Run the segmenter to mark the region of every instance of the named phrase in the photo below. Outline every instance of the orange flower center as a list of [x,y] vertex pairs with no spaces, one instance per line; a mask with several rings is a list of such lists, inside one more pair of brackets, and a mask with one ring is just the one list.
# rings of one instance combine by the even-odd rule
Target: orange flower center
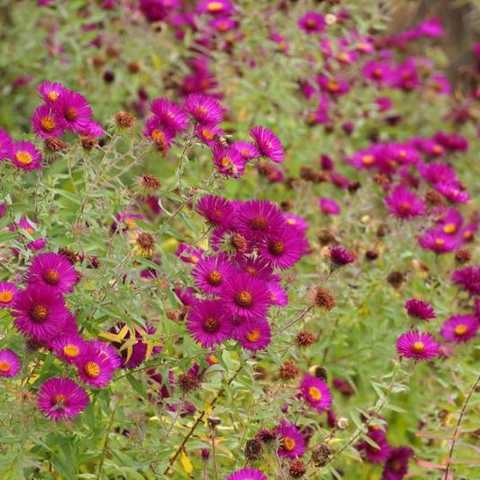
[[257,328],[256,328],[252,330],[246,335],[247,340],[251,342],[257,342],[261,337],[261,333],[259,329]]
[[469,330],[467,325],[463,324],[460,324],[455,327],[454,331],[456,335],[461,336],[465,335],[468,331]]
[[39,304],[34,306],[31,312],[31,316],[32,316],[34,321],[42,323],[47,317],[48,315],[48,310],[46,306]]
[[72,344],[68,344],[64,346],[63,351],[63,352],[65,356],[70,358],[74,358],[78,356],[80,352],[79,348],[76,345]]
[[320,401],[322,398],[322,394],[318,388],[313,386],[308,389],[309,396],[315,401]]
[[59,94],[57,91],[51,90],[53,91],[48,92],[47,96],[49,100],[54,101],[58,100]]
[[205,139],[211,141],[209,140],[213,140],[215,137],[215,133],[212,131],[206,128],[203,128],[202,130],[202,134]]
[[25,151],[20,151],[16,152],[15,157],[18,162],[23,165],[28,165],[32,163],[33,159],[32,155],[29,152]]
[[376,158],[372,155],[368,154],[366,155],[364,155],[361,160],[364,165],[370,165],[374,163],[375,159]]
[[78,112],[77,111],[74,107],[69,107],[65,112],[65,118],[69,121],[74,121],[76,120],[78,116]]
[[40,121],[41,127],[42,125],[43,130],[50,132],[54,130],[56,125],[55,126],[55,121],[53,117],[48,115],[49,116],[42,117]]
[[100,367],[97,362],[92,361],[90,361],[85,364],[84,370],[87,375],[87,376],[95,378],[99,376],[101,371]]
[[54,400],[55,404],[58,404],[63,405],[65,403],[66,399],[65,395],[61,394],[58,394],[54,396]]
[[443,229],[444,233],[448,234],[452,234],[456,232],[457,228],[455,224],[453,223],[448,223],[450,224],[446,224]]
[[254,218],[250,221],[250,225],[252,229],[262,231],[266,229],[268,225],[268,222],[266,218],[261,216],[259,216]]
[[207,332],[212,333],[217,332],[220,326],[218,319],[217,319],[213,317],[208,317],[204,322],[204,328]]
[[439,247],[440,247],[444,246],[445,242],[445,240],[441,238],[436,238],[435,241],[435,245]]
[[59,281],[60,277],[58,270],[50,269],[43,273],[43,278],[47,284],[52,285],[57,285]]
[[222,275],[219,271],[215,270],[209,273],[207,277],[207,281],[210,285],[215,286],[217,286],[221,284],[223,279]]
[[404,202],[400,202],[399,207],[399,211],[404,214],[406,214],[410,212],[411,210],[411,206],[410,202],[406,201],[402,201]]
[[295,449],[296,445],[296,443],[294,439],[290,437],[286,436],[282,438],[282,445],[284,449],[288,451],[292,451]]
[[432,151],[433,153],[438,155],[439,154],[443,153],[444,150],[442,146],[437,144],[433,146]]
[[283,242],[281,241],[273,241],[269,243],[268,248],[269,252],[273,255],[277,256],[282,254],[285,250],[285,246]]
[[413,352],[417,353],[421,353],[424,352],[425,348],[425,344],[421,341],[417,341],[413,343],[412,348]]
[[208,3],[207,8],[208,11],[213,13],[220,12],[222,9],[223,11],[223,2],[213,1]]
[[239,306],[245,308],[251,307],[253,302],[252,294],[248,291],[244,290],[235,295],[235,303]]
[[0,372],[7,373],[11,370],[11,364],[6,361],[0,361]]
[[331,92],[338,92],[340,89],[340,85],[334,80],[332,80],[327,83],[327,89]]
[[0,291],[0,303],[7,304],[11,302],[13,298],[14,295],[12,291],[8,290],[3,290],[5,291]]

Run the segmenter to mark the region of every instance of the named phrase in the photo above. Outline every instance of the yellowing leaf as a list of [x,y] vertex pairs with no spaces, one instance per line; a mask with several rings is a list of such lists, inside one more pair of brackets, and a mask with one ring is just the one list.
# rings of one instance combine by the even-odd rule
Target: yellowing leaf
[[187,454],[186,454],[184,450],[183,450],[180,455],[180,462],[182,466],[184,471],[189,475],[193,472],[193,466],[191,461]]

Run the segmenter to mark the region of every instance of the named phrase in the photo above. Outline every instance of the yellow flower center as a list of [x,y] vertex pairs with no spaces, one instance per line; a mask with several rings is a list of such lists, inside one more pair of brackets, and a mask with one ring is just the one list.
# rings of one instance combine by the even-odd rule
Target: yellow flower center
[[247,340],[251,342],[256,342],[260,339],[261,335],[260,329],[256,328],[252,330],[246,335]]
[[455,327],[454,331],[456,335],[461,336],[465,335],[468,331],[468,326],[464,324],[460,324]]
[[416,353],[422,353],[425,349],[425,344],[421,341],[415,341],[412,346],[412,350]]
[[235,297],[235,303],[241,307],[246,308],[252,306],[253,300],[252,294],[248,291],[244,290],[238,293]]
[[215,137],[215,133],[207,128],[203,128],[202,130],[202,134],[205,139],[211,141],[209,140],[213,140]]
[[54,130],[55,128],[55,121],[53,117],[48,115],[48,116],[43,117],[40,121],[40,123],[44,131],[50,132]]
[[284,243],[281,241],[273,241],[269,243],[268,248],[269,252],[273,255],[277,255],[276,256],[280,255],[284,253],[285,247]]
[[443,229],[444,233],[448,234],[452,234],[456,232],[457,228],[455,224],[453,223],[448,223],[450,224],[446,224]]
[[87,376],[95,378],[99,376],[101,371],[100,367],[97,363],[93,361],[90,361],[85,364],[84,370],[87,375]]
[[338,92],[340,89],[340,85],[334,80],[332,80],[327,83],[327,89],[331,92]]
[[444,246],[445,242],[445,240],[441,238],[436,238],[434,243],[435,243],[436,246],[440,247]]
[[221,284],[222,280],[222,275],[219,271],[215,270],[214,270],[209,273],[207,277],[207,281],[210,285],[215,286],[217,286]]
[[54,101],[58,100],[59,94],[57,91],[51,90],[53,91],[48,92],[47,96],[49,100]]
[[29,152],[25,151],[20,151],[16,152],[15,157],[18,162],[23,165],[28,165],[32,163],[33,159],[32,155]]
[[433,153],[438,154],[444,153],[443,152],[444,150],[442,146],[437,144],[435,145],[434,145],[432,149]]
[[12,291],[8,290],[2,290],[4,291],[0,291],[0,303],[7,304],[11,302],[13,298],[14,295]]
[[223,2],[213,1],[208,3],[207,8],[208,11],[213,13],[220,12],[222,9],[223,11]]
[[286,436],[282,438],[282,445],[284,449],[288,451],[292,451],[295,449],[296,445],[296,443],[294,439],[290,437]]
[[78,356],[80,351],[78,347],[76,345],[72,344],[68,344],[64,346],[63,351],[63,352],[65,356],[70,358],[74,358]]
[[0,372],[7,373],[11,370],[11,364],[6,361],[0,361]]
[[372,155],[368,154],[366,155],[364,155],[361,160],[364,165],[370,165],[374,163],[375,159],[376,158]]
[[322,398],[322,394],[318,388],[313,386],[308,389],[309,396],[315,401],[320,401]]
[[156,144],[163,145],[166,143],[166,137],[163,131],[156,129],[152,131],[151,136],[151,137]]

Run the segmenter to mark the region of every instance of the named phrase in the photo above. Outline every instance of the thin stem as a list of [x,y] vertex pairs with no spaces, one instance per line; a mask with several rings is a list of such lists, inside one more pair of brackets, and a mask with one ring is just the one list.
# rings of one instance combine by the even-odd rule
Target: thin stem
[[103,472],[104,460],[105,460],[106,452],[108,448],[109,438],[113,425],[115,412],[117,410],[115,410],[112,405],[112,411],[107,429],[105,436],[101,457],[97,472],[97,480],[101,480]]
[[314,305],[310,305],[306,307],[299,313],[299,315],[293,319],[282,328],[282,332],[286,330],[301,320],[313,309]]
[[480,383],[480,375],[479,375],[469,391],[462,406],[459,417],[456,424],[454,432],[451,439],[451,444],[448,455],[445,472],[443,480],[449,480],[449,475],[450,465],[452,461],[455,447],[461,424],[465,415],[467,408],[473,394],[477,387]]

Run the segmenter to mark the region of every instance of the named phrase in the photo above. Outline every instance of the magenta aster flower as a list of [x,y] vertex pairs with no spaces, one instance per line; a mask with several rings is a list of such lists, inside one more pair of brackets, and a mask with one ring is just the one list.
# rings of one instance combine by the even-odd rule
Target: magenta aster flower
[[14,304],[18,290],[14,283],[8,282],[0,282],[0,308],[11,308]]
[[476,295],[480,294],[480,266],[469,266],[459,270],[455,270],[452,275],[452,282],[460,286],[465,290],[471,294]]
[[14,166],[21,169],[29,171],[34,170],[40,169],[42,166],[42,156],[39,150],[30,142],[24,141],[12,143],[10,159]]
[[203,257],[205,253],[201,248],[194,247],[190,245],[186,244],[182,242],[178,246],[175,255],[181,260],[186,263],[197,264]]
[[435,312],[433,308],[429,303],[415,298],[410,298],[405,303],[405,308],[409,316],[424,320],[429,320],[435,318],[436,316]]
[[236,214],[235,225],[238,230],[245,238],[256,241],[260,241],[270,234],[279,230],[286,224],[282,213],[275,203],[263,200],[250,200],[245,202],[240,203],[237,209]]
[[49,288],[39,285],[32,285],[25,290],[18,292],[13,308],[12,314],[15,319],[15,325],[18,331],[39,343],[45,343],[62,333],[67,321],[69,312],[65,306],[63,298]]
[[354,253],[344,247],[340,245],[335,245],[331,247],[329,252],[332,263],[337,266],[343,266],[351,263],[355,261],[356,257]]
[[356,448],[367,461],[374,464],[384,463],[390,454],[391,449],[388,443],[385,430],[383,428],[375,426],[370,426],[367,435],[370,441],[375,443],[373,445],[369,442],[365,440],[357,444]]
[[197,212],[205,218],[210,224],[228,228],[231,223],[235,208],[234,203],[222,197],[213,195],[205,195],[197,202],[196,207]]
[[241,273],[228,279],[225,283],[224,287],[220,293],[222,305],[224,309],[234,315],[242,316],[251,319],[260,319],[265,317],[268,308],[270,304],[270,297],[268,291],[264,282],[253,277],[245,273]]
[[16,353],[9,349],[0,349],[0,377],[10,378],[16,376],[19,372],[21,368],[21,364],[20,359]]
[[152,101],[151,110],[167,128],[176,133],[184,131],[188,125],[188,117],[186,112],[179,106],[175,103],[165,98],[157,98]]
[[82,355],[86,353],[88,346],[87,342],[77,334],[63,335],[57,337],[51,342],[51,346],[56,356],[67,363],[74,364]]
[[85,390],[78,385],[72,380],[68,378],[52,377],[42,384],[38,393],[37,404],[40,411],[50,419],[54,421],[69,420],[79,415],[86,408],[89,403],[89,398]]
[[441,336],[447,341],[460,343],[461,342],[467,342],[476,336],[479,327],[479,323],[476,317],[472,315],[453,315],[444,322],[441,329]]
[[332,402],[332,398],[330,390],[325,381],[321,379],[308,374],[305,374],[300,385],[300,391],[304,400],[318,412],[322,412],[330,409]]
[[218,100],[210,96],[199,94],[191,94],[186,99],[185,104],[185,108],[190,115],[200,124],[217,125],[222,122],[224,113],[224,111]]
[[221,303],[216,300],[209,300],[205,301],[199,301],[191,305],[188,316],[187,329],[195,340],[197,342],[205,348],[210,348],[226,340],[230,337],[231,329],[231,325],[227,320]]
[[250,131],[250,135],[253,139],[257,148],[261,155],[270,159],[276,163],[282,163],[284,160],[284,149],[282,144],[278,137],[270,130],[261,126],[255,126]]
[[267,260],[258,256],[254,257],[248,256],[239,256],[237,259],[238,263],[238,267],[244,272],[248,274],[253,277],[263,281],[268,282],[279,279],[278,276],[273,274],[273,268],[270,262]]
[[320,33],[320,32],[324,31],[326,24],[324,16],[316,12],[312,11],[308,11],[299,19],[298,23],[299,27],[303,30],[308,34]]
[[194,129],[195,135],[199,138],[201,142],[211,147],[218,143],[220,137],[224,135],[224,130],[219,127],[215,125],[214,126],[202,124],[197,124]]
[[381,62],[374,60],[369,61],[363,66],[362,71],[363,76],[368,79],[379,85],[384,85],[391,82],[392,78],[392,65],[388,62]]
[[175,135],[173,131],[162,123],[160,119],[156,116],[151,116],[153,117],[148,118],[145,124],[143,131],[143,135],[154,142],[158,149],[166,153],[170,148]]
[[412,449],[408,447],[400,447],[396,448],[392,448],[388,457],[384,465],[382,476],[382,480],[403,480],[408,472],[408,466],[409,460],[413,455],[414,453]]
[[93,112],[87,100],[81,94],[66,89],[60,96],[58,100],[55,103],[55,108],[59,115],[63,120],[66,127],[77,133],[81,133],[82,131],[91,120]]
[[229,475],[225,480],[268,480],[265,474],[259,470],[254,468],[243,468]]
[[12,139],[11,138],[7,132],[2,129],[0,129],[0,161],[6,159],[11,158]]
[[335,200],[325,197],[323,197],[319,199],[319,204],[321,212],[327,215],[337,215],[341,212],[341,208]]
[[300,216],[290,212],[286,212],[285,214],[284,212],[284,218],[287,224],[295,228],[300,232],[305,233],[307,230],[309,226],[307,222],[304,218]]
[[229,177],[238,178],[242,176],[244,172],[246,164],[246,160],[240,155],[238,151],[230,146],[226,147],[218,143],[212,146],[213,161],[219,173]]
[[439,354],[439,345],[435,340],[431,334],[414,330],[403,333],[398,337],[396,345],[398,354],[402,357],[411,358],[418,360],[428,360],[437,357]]
[[450,252],[455,250],[459,247],[461,243],[457,237],[452,235],[445,234],[442,229],[434,228],[428,230],[422,235],[417,239],[422,248],[432,251],[437,254],[442,254]]
[[102,358],[109,362],[113,369],[115,370],[121,367],[122,363],[122,359],[117,349],[111,344],[103,341],[97,340],[92,340],[87,343],[98,353],[98,355]]
[[100,348],[98,344],[102,344],[105,342],[88,342],[87,347],[82,354],[77,359],[75,363],[77,367],[79,375],[83,382],[95,388],[105,388],[110,382],[116,369],[120,365],[121,360],[113,347],[112,348],[113,351],[105,351]]
[[234,11],[234,6],[231,0],[199,0],[196,6],[197,12],[202,13],[213,15],[220,15],[227,16],[231,15]]
[[51,289],[59,293],[67,293],[72,292],[74,287],[79,279],[78,273],[68,259],[63,255],[49,252],[36,255],[33,260],[27,274],[28,283],[31,285],[40,285]]
[[283,307],[288,305],[288,295],[286,291],[282,287],[279,282],[275,281],[271,281],[273,282],[268,282],[267,287],[270,298],[271,304],[276,306]]
[[268,321],[264,318],[260,318],[253,320],[246,320],[236,331],[235,338],[241,345],[245,349],[253,351],[258,351],[267,348],[271,341],[271,329]]
[[37,86],[37,91],[41,97],[47,104],[54,105],[59,99],[67,90],[61,83],[46,81],[44,81]]
[[286,225],[282,228],[269,234],[267,238],[260,244],[259,251],[260,256],[271,264],[275,268],[285,269],[290,268],[301,259],[302,256],[305,255],[309,248],[307,240],[303,235],[299,235],[298,229]]
[[404,186],[402,185],[397,185],[385,199],[385,203],[390,212],[396,217],[404,219],[408,219],[423,215],[426,209],[424,202]]
[[235,270],[226,255],[221,254],[217,256],[204,257],[198,262],[192,272],[193,277],[197,286],[204,292],[208,294],[218,294],[227,280],[231,278],[235,274]]
[[237,141],[231,144],[231,146],[233,149],[237,150],[244,160],[247,161],[257,158],[261,155],[256,146],[250,142],[242,141]]
[[437,222],[438,225],[441,226],[443,233],[450,235],[454,235],[458,233],[462,226],[464,220],[462,215],[457,209],[453,208],[448,208],[445,212]]
[[276,429],[276,433],[280,443],[279,448],[277,452],[280,457],[295,458],[302,456],[305,452],[305,441],[299,429],[294,425],[285,420],[283,420]]
[[350,88],[348,81],[342,78],[338,77],[330,77],[323,75],[319,75],[317,78],[317,82],[322,91],[329,94],[333,97],[338,97],[344,95],[349,92]]
[[466,203],[470,200],[470,196],[469,192],[465,189],[463,185],[458,182],[453,182],[444,184],[440,183],[434,185],[434,188],[440,193],[449,201],[453,203]]
[[84,123],[78,126],[75,131],[79,136],[90,138],[99,138],[105,134],[103,127],[98,123],[92,120],[89,120]]
[[44,139],[54,137],[61,137],[65,130],[65,124],[62,118],[58,115],[53,106],[45,104],[38,107],[34,112],[32,118],[32,127],[34,132],[40,137]]

